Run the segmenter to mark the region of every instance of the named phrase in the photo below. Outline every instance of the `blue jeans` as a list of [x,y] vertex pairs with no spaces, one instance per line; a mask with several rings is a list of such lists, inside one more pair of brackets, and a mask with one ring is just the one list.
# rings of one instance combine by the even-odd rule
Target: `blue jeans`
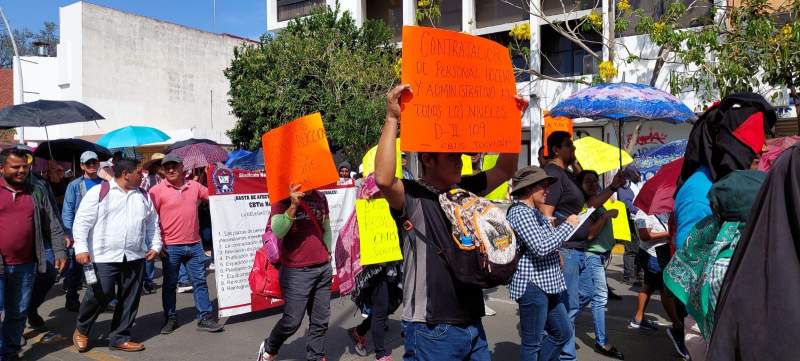
[[422,360],[423,361],[456,360],[487,361],[491,359],[485,332],[480,320],[468,326],[460,326],[448,324],[429,324],[418,322],[410,322],[402,321],[401,326],[404,333],[405,350],[403,358],[406,361]]
[[586,252],[586,272],[581,275],[580,300],[580,305],[579,310],[583,310],[590,302],[595,332],[595,340],[598,345],[605,346],[608,342],[606,337],[605,320],[605,310],[608,298],[608,291],[604,264],[607,256],[590,252]]
[[212,305],[209,299],[209,293],[205,275],[205,255],[201,242],[187,245],[173,245],[167,246],[166,252],[167,256],[162,259],[162,263],[164,271],[164,282],[162,296],[162,301],[165,319],[176,318],[176,291],[177,287],[179,270],[181,265],[185,265],[188,271],[193,288],[193,293],[195,305],[197,311],[196,318],[199,320],[204,318],[212,312]]
[[55,284],[58,274],[54,264],[55,260],[52,249],[44,249],[44,253],[46,260],[46,273],[36,273],[34,285],[30,299],[30,303],[28,307],[28,312],[37,312],[38,308],[43,304],[46,299],[47,294],[54,284]]
[[564,293],[556,294],[547,294],[532,282],[527,285],[525,293],[517,301],[519,305],[521,346],[520,351],[520,361],[548,361],[557,360],[563,346],[573,335],[573,328],[570,324],[566,310],[562,301]]
[[562,299],[570,321],[570,326],[573,332],[571,336],[564,345],[560,357],[561,360],[576,360],[577,356],[575,332],[575,321],[580,309],[580,297],[581,289],[586,286],[582,280],[584,280],[586,271],[586,253],[582,250],[568,249],[564,248],[559,251],[563,259],[563,271],[567,288],[566,295]]
[[5,359],[8,355],[15,355],[21,348],[21,341],[25,327],[27,316],[27,311],[36,278],[36,263],[27,263],[18,265],[4,265],[4,273],[0,278],[0,298],[4,312],[2,323],[2,338],[0,338],[0,352]]
[[145,261],[144,283],[146,284],[150,284],[154,283],[155,273],[155,262],[153,261]]
[[186,284],[190,283],[189,273],[187,271],[187,267],[183,264],[181,264],[179,269],[178,282],[180,284]]

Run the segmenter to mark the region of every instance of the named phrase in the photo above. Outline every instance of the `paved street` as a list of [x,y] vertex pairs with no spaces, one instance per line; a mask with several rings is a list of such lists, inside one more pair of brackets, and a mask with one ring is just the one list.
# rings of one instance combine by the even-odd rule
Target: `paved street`
[[[109,350],[104,339],[112,315],[107,313],[99,319],[92,336],[90,353],[79,354],[72,348],[69,340],[46,345],[38,342],[41,336],[29,330],[26,334],[30,339],[23,353],[24,359],[37,360],[254,360],[259,344],[280,317],[278,309],[224,320],[226,329],[220,335],[195,331],[193,300],[191,294],[178,294],[178,303],[180,327],[174,334],[164,336],[158,334],[162,323],[160,288],[158,294],[143,296],[136,326],[133,331],[135,340],[144,342],[147,348],[143,353],[131,354]],[[620,301],[610,300],[607,316],[607,330],[609,339],[625,354],[627,360],[666,361],[679,360],[663,330],[653,333],[642,333],[625,327],[635,308],[635,289],[621,285],[621,256],[616,254],[609,270],[609,281],[615,292],[624,298]],[[497,311],[497,316],[483,318],[494,360],[514,360],[518,358],[519,345],[517,304],[509,300],[506,288],[489,291],[489,306]],[[358,324],[361,319],[349,298],[335,298],[332,302],[332,314],[327,346],[328,360],[374,360],[374,355],[360,358],[352,352],[346,330]],[[58,284],[51,293],[51,297],[39,311],[47,320],[47,324],[69,338],[74,328],[75,314],[63,310],[63,295]],[[593,329],[589,310],[585,310],[578,318],[579,360],[609,360],[592,351]],[[281,359],[302,360],[305,354],[305,341],[301,331],[289,340],[280,353]],[[402,360],[402,340],[399,333],[399,311],[390,318],[387,346],[392,348],[395,360]],[[666,325],[660,302],[653,302],[647,315]],[[213,286],[213,272],[208,279]],[[301,330],[307,329],[305,323]]]

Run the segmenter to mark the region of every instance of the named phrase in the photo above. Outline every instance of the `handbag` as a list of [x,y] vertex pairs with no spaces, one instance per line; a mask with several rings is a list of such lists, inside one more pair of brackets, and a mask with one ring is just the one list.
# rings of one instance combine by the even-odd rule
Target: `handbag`
[[271,219],[267,225],[263,234],[262,235],[262,241],[263,245],[262,247],[265,251],[267,260],[272,264],[280,264],[281,245],[281,241],[273,232],[271,228]]
[[252,267],[248,279],[251,291],[254,294],[265,297],[282,298],[282,294],[279,281],[279,271],[273,264],[267,261],[267,251],[262,247],[256,251]]

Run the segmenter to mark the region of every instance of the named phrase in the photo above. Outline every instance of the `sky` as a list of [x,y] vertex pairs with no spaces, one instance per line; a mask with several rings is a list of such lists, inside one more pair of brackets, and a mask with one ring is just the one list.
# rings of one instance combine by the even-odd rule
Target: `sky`
[[[266,30],[266,0],[216,0],[216,28],[213,24],[213,0],[92,0],[91,3],[139,15],[153,18],[210,32],[227,33],[257,40]],[[5,13],[12,28],[28,28],[35,32],[42,28],[42,24],[47,21],[59,23],[59,8],[76,2],[76,0],[0,0],[0,7]]]

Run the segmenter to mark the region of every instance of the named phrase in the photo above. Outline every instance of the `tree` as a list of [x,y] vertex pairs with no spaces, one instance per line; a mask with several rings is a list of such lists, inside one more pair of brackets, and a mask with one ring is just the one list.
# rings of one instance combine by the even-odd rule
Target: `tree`
[[392,32],[380,21],[366,21],[360,29],[348,12],[341,13],[338,5],[334,8],[322,7],[306,17],[292,20],[286,28],[276,35],[263,35],[258,44],[245,44],[235,49],[231,65],[224,72],[230,83],[229,102],[238,121],[228,134],[235,145],[252,150],[261,146],[261,134],[300,116],[318,111],[322,114],[325,127],[332,147],[342,149],[349,161],[356,162],[378,140],[385,115],[385,95],[398,80],[395,67],[399,52],[392,40]]
[[[20,56],[35,56],[39,54],[34,43],[41,43],[45,44],[45,56],[56,56],[56,49],[59,39],[57,32],[57,25],[52,22],[44,22],[43,27],[37,34],[27,28],[19,29],[13,29],[13,37],[16,42]],[[7,33],[5,27],[0,27],[0,68],[10,68],[13,64],[14,53],[10,38]]]

